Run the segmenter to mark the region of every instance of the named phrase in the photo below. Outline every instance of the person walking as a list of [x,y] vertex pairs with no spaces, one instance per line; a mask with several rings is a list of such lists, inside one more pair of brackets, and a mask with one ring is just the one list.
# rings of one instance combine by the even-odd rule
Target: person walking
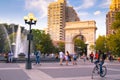
[[64,65],[62,63],[64,58],[64,54],[61,50],[59,53],[60,63],[60,65]]
[[86,56],[84,52],[82,56],[84,63],[86,62]]
[[40,56],[41,54],[40,50],[35,52],[36,60],[36,64],[40,64]]
[[73,53],[73,65],[77,65],[77,54],[75,53]]
[[65,55],[66,65],[68,65],[69,57],[69,52],[67,50]]

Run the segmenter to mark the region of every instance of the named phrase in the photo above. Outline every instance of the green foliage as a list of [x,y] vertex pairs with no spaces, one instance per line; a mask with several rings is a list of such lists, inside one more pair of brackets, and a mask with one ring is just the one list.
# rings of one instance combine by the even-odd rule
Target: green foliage
[[115,19],[113,23],[112,24],[112,29],[116,30],[119,29],[120,29],[120,12],[117,12],[115,15]]
[[58,43],[58,49],[61,51],[65,52],[65,43],[61,41],[59,42]]
[[79,39],[75,38],[77,39],[74,39],[75,50],[77,51],[79,47],[80,49],[81,50],[83,51],[85,49],[86,45],[83,40]]
[[117,12],[115,16],[115,20],[120,20],[120,12]]
[[117,20],[112,23],[112,27],[115,31],[116,30],[120,28],[120,20]]
[[41,50],[41,44],[40,46],[41,38],[41,34],[40,30],[34,30],[33,28],[32,32],[33,36],[33,44],[34,50],[36,50],[40,48]]
[[54,51],[54,47],[52,43],[52,41],[49,34],[45,34],[44,31],[40,30],[36,29],[38,30],[33,29],[32,31],[33,37],[33,44],[34,50],[39,50],[44,53],[52,53]]
[[107,37],[107,42],[109,50],[111,51],[113,55],[120,56],[120,30],[119,30],[115,33],[117,34],[112,34]]
[[42,36],[42,38],[41,42],[42,48],[44,53],[52,53],[54,49],[54,47],[52,43],[52,41],[49,35],[44,33]]
[[90,45],[90,50],[94,51],[95,49],[95,45]]
[[5,33],[4,33],[2,28],[0,23],[0,51],[1,53],[4,49],[5,39]]
[[106,40],[105,36],[99,36],[97,40],[96,41],[96,50],[100,50],[104,52],[106,51]]
[[110,51],[112,51],[112,54],[118,56],[120,56],[120,12],[117,12],[115,15],[115,19],[113,23],[112,24],[112,28],[114,29],[115,33],[116,34],[112,34],[107,37],[107,43]]
[[4,26],[8,32],[9,26],[9,25],[5,23],[4,24],[0,24],[0,43],[1,41],[0,46],[1,52],[8,52],[10,48],[9,49],[9,45],[6,33],[5,34]]

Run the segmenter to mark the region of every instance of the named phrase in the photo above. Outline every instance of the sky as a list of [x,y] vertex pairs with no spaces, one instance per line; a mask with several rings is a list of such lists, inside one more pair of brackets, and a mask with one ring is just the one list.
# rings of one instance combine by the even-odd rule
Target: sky
[[[6,23],[10,24],[15,23],[13,24],[18,24],[25,27],[27,29],[29,29],[29,25],[26,25],[24,22],[24,16],[27,16],[29,12],[30,13],[33,13],[37,19],[37,21],[36,25],[33,25],[32,28],[37,29],[43,29],[47,27],[47,8],[49,3],[57,1],[58,0],[0,0],[0,23]],[[68,5],[69,6],[73,6],[77,13],[81,21],[91,20],[95,20],[96,22],[97,29],[96,34],[97,38],[100,35],[105,35],[106,33],[106,14],[107,14],[109,10],[109,6],[111,2],[111,0],[66,0]]]

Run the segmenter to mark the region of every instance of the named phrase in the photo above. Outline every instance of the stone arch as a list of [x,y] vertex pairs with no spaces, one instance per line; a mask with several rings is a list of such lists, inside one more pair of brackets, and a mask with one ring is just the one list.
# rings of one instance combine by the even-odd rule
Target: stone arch
[[[83,51],[86,56],[87,54],[87,49],[86,51],[87,46],[86,41],[86,36],[85,38],[83,34],[82,36],[81,32],[80,34],[74,36],[72,42],[74,42],[74,51],[79,54],[79,56],[84,54],[82,53]],[[74,41],[76,38],[81,40],[86,44],[84,49],[80,47],[75,46],[75,42]]]
[[85,39],[84,35],[80,34],[76,35],[73,37],[72,43],[74,39],[78,37],[81,37],[79,38],[85,42],[86,42],[86,37]]
[[88,54],[87,52],[88,56],[91,51],[90,49],[90,45],[94,45],[95,44],[96,34],[96,30],[97,30],[96,26],[96,22],[94,21],[81,21],[79,22],[68,22],[66,23],[65,32],[65,51],[69,51],[70,54],[75,53],[74,48],[74,44],[73,40],[76,36],[83,35],[84,39],[85,39],[85,43],[88,44],[87,49]]

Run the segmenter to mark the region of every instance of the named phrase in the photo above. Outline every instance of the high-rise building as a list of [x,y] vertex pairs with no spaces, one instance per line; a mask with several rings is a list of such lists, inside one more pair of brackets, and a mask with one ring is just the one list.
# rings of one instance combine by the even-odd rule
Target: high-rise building
[[65,25],[66,22],[75,21],[79,21],[79,19],[74,9],[72,8],[74,7],[71,7],[67,6],[66,0],[58,0],[57,2],[53,2],[49,4],[48,9],[48,33],[49,33],[52,40],[55,41],[63,40],[64,42],[65,38],[65,33],[64,29]]
[[111,34],[113,33],[113,29],[112,31],[111,26],[114,20],[115,13],[119,11],[120,11],[120,0],[112,0],[111,3],[110,7],[110,11],[107,13],[106,18],[106,35]]
[[66,22],[69,22],[80,21],[79,17],[78,17],[76,12],[73,8],[72,6],[67,6],[66,9]]

